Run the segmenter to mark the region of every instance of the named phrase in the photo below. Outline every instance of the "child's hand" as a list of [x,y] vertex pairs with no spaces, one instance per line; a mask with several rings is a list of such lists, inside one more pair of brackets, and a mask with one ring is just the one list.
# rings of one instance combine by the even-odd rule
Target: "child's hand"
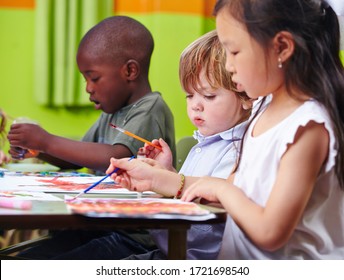
[[[121,159],[117,159],[111,158],[110,165],[106,171],[107,175],[117,168],[121,169],[116,173],[112,174],[111,177],[114,181],[123,187],[129,190],[142,192],[151,190],[152,176],[151,171],[155,169],[150,167],[153,165],[147,163],[142,160],[136,159],[129,161],[125,158]],[[143,159],[146,161],[152,161],[154,160],[148,159]]]
[[32,154],[29,151],[23,155],[25,158],[29,157],[33,157],[37,156],[37,152],[35,155],[33,151],[40,151],[44,150],[45,146],[49,144],[49,134],[42,128],[39,125],[26,123],[19,123],[17,124],[12,124],[9,132],[7,137],[9,141],[11,147],[10,152],[13,158],[17,158],[22,154],[16,147],[24,148],[22,149],[27,150],[32,150]]
[[172,165],[173,159],[173,158],[171,150],[168,145],[164,140],[160,138],[159,140],[154,139],[152,142],[154,144],[161,147],[162,151],[150,145],[147,144],[146,143],[142,149],[141,147],[138,154],[142,154],[146,156],[146,158],[154,159],[164,168],[168,170],[174,171],[173,164]]
[[[161,152],[162,152],[161,150],[154,147],[146,143],[145,142],[144,147],[143,147],[139,149],[139,153],[137,154],[143,155],[147,158],[156,159],[160,153]],[[162,149],[162,147],[157,139],[153,139],[151,142],[155,145],[161,147]]]
[[22,160],[24,159],[38,157],[36,156],[40,153],[38,151],[34,150],[22,149],[24,148],[10,146],[9,154],[10,154],[12,158],[18,160]]
[[202,198],[209,202],[214,202],[216,203],[220,202],[219,197],[220,197],[222,192],[221,189],[225,187],[229,184],[223,179],[212,177],[206,176],[201,178],[187,188],[184,192],[181,198],[181,200],[186,201],[192,201],[197,198]]
[[[162,183],[167,181],[173,185],[173,186],[177,186],[180,179],[179,175],[161,168],[160,164],[156,161],[152,159],[144,158],[146,159],[134,159],[130,161],[125,158],[121,159],[117,159],[111,158],[109,167],[106,172],[108,174],[117,168],[121,169],[116,173],[110,176],[114,181],[123,187],[128,189],[132,191],[144,192],[145,191],[152,191],[169,197],[173,196],[177,192],[170,185]],[[172,178],[168,177],[172,175]]]

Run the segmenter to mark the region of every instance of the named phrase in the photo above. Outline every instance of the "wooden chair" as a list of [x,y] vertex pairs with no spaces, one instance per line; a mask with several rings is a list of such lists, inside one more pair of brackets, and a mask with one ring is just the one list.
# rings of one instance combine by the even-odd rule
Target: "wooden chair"
[[30,247],[38,245],[41,242],[49,238],[50,238],[46,231],[38,230],[17,230],[11,229],[13,230],[8,230],[4,231],[0,238],[0,243],[1,247],[0,252],[0,260],[9,259],[23,259],[16,256],[18,252]]

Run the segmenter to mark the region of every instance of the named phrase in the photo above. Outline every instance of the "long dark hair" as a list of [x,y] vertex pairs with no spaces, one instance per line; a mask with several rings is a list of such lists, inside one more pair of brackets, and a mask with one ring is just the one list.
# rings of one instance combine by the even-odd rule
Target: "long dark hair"
[[290,60],[284,64],[287,90],[292,95],[290,88],[297,88],[322,104],[327,110],[330,116],[337,141],[337,151],[335,171],[342,189],[344,190],[344,69],[340,57],[340,30],[337,16],[331,7],[324,0],[267,0],[262,1],[252,0],[217,0],[214,11],[215,16],[224,8],[237,20],[246,26],[249,34],[266,50],[273,37],[280,31],[287,31],[292,34],[295,42],[295,50]]

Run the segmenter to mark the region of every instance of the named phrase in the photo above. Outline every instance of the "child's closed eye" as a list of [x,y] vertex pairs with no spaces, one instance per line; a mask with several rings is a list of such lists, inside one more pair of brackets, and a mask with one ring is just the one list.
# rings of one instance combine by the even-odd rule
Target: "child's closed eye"
[[216,98],[216,95],[204,95],[204,98],[208,100],[212,100]]
[[186,94],[186,99],[191,99],[193,96],[193,94]]
[[231,55],[233,55],[234,56],[238,54],[240,52],[236,51],[232,51],[231,53],[230,51]]
[[85,83],[90,82],[94,83],[98,81],[100,78],[101,77],[91,77],[93,78],[89,77],[84,77],[84,81]]
[[101,77],[93,77],[95,78],[91,78],[92,83],[93,82],[97,82],[100,78]]

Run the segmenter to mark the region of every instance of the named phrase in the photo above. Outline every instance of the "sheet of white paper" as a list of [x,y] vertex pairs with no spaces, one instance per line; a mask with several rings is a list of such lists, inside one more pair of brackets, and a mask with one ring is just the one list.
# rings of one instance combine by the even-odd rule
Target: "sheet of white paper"
[[[98,176],[82,177],[78,176],[74,177],[70,176],[66,177],[54,177],[34,176],[30,176],[10,174],[5,174],[5,176],[0,179],[0,191],[8,190],[33,191],[57,193],[78,193],[87,188],[96,182],[97,182],[103,178],[102,176]],[[109,177],[97,186],[89,191],[88,193],[97,194],[132,194],[137,195],[137,192],[133,192],[119,186]],[[144,194],[154,194],[154,192],[144,192]]]

